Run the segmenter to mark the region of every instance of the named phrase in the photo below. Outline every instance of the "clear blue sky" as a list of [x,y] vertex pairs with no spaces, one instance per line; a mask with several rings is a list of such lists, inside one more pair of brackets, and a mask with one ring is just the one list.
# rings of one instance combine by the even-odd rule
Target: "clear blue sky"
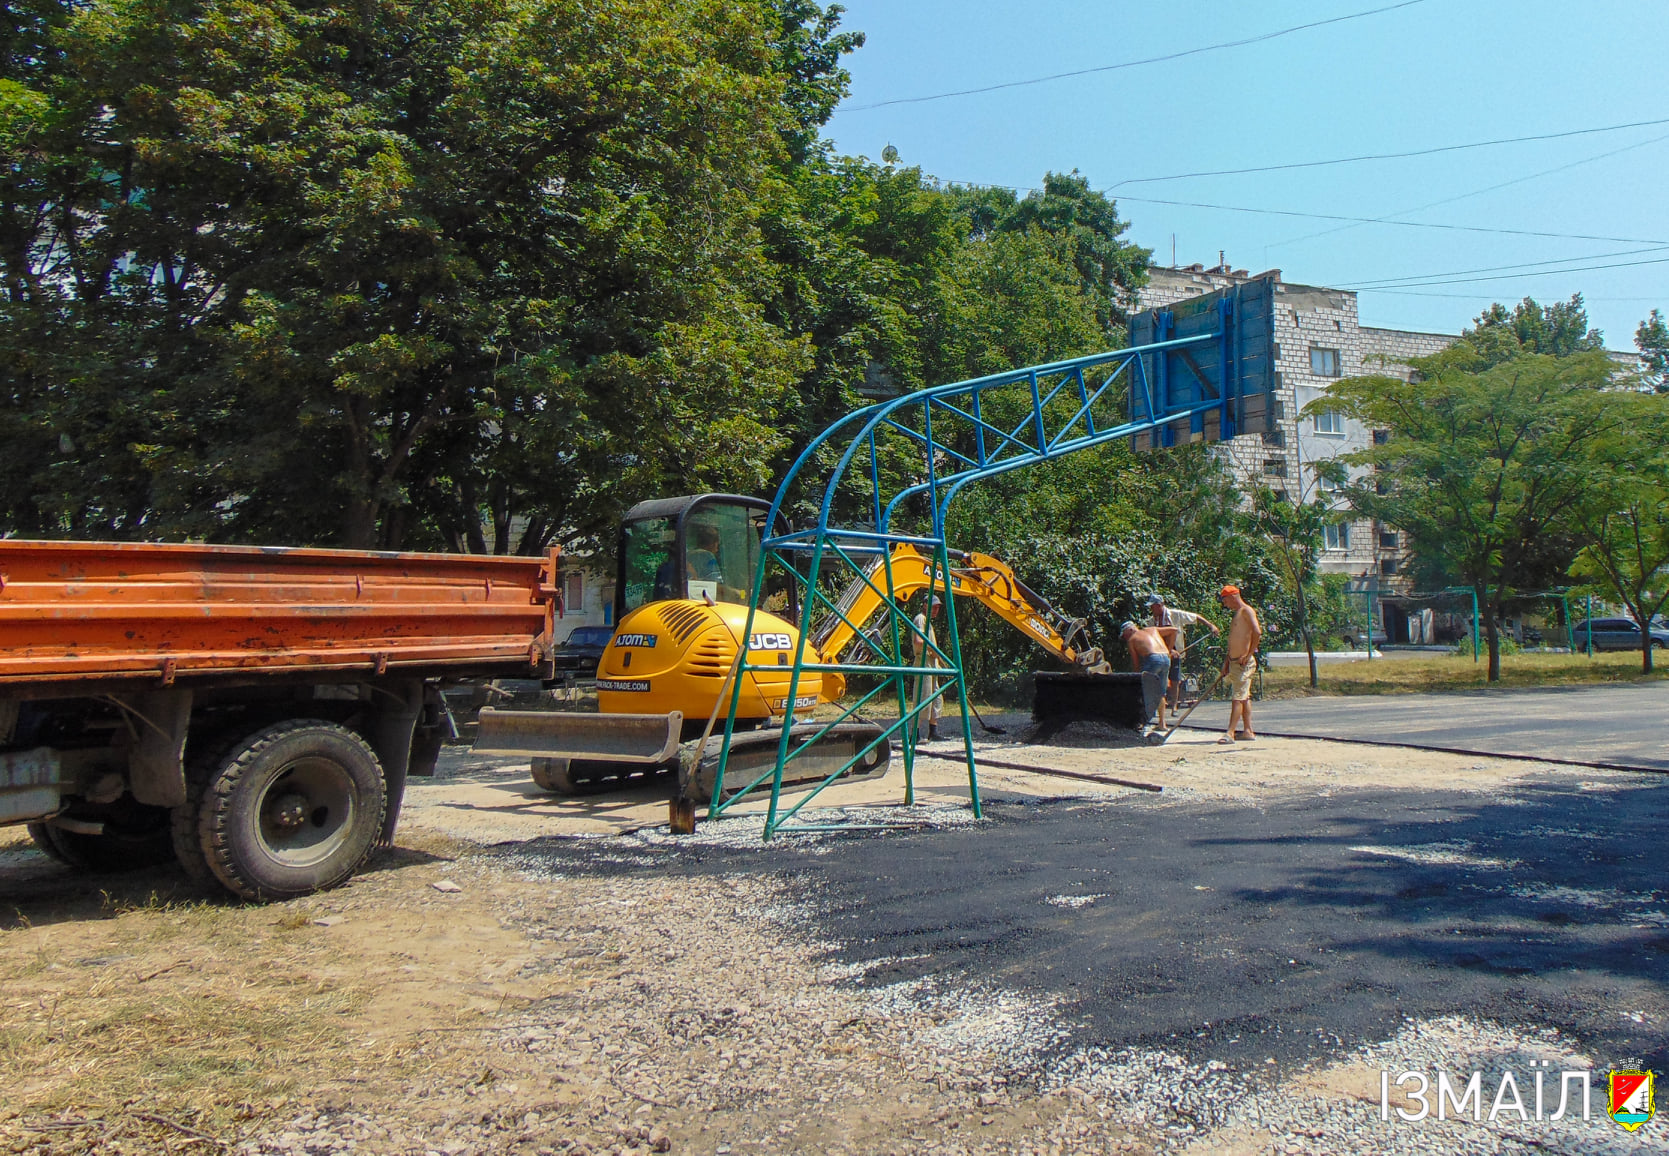
[[[887,144],[940,180],[1035,187],[1045,172],[1077,170],[1117,198],[1131,238],[1169,264],[1173,233],[1179,263],[1227,261],[1254,273],[1277,266],[1288,281],[1349,288],[1408,277],[1399,287],[1359,290],[1363,324],[1456,333],[1490,302],[1533,296],[1544,304],[1581,291],[1610,348],[1630,349],[1636,324],[1655,306],[1669,311],[1669,124],[1416,157],[1276,172],[1137,182],[1141,178],[1412,150],[1669,118],[1667,0],[1424,0],[1399,9],[1159,63],[921,103],[864,106],[1161,56],[1388,6],[1398,0],[1098,2],[1091,0],[848,0],[842,27],[867,33],[868,45],[847,59],[853,90],[826,127],[839,152],[878,158]],[[1551,237],[1340,222],[1151,203],[1155,200],[1605,238]],[[1527,276],[1534,261],[1543,269],[1635,263],[1628,266]]]

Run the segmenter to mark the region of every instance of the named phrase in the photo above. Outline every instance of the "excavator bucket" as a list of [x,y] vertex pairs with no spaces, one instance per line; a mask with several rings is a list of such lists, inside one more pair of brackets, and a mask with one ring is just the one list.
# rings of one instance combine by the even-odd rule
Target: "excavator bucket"
[[1145,711],[1140,674],[1132,672],[1098,673],[1037,672],[1033,714],[1035,722],[1062,725],[1080,721],[1096,721],[1140,731],[1145,721]]
[[677,756],[683,717],[680,711],[663,714],[606,714],[540,711],[507,711],[488,708],[479,712],[479,730],[472,749],[482,753],[622,763],[658,764]]

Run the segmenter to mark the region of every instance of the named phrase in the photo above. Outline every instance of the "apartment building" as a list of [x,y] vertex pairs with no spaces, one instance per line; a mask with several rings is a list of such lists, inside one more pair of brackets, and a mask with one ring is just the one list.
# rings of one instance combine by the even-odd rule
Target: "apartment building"
[[[1327,483],[1317,474],[1317,464],[1365,447],[1382,434],[1340,415],[1300,415],[1336,379],[1368,373],[1408,373],[1408,360],[1440,351],[1457,336],[1361,326],[1355,292],[1282,282],[1276,269],[1276,392],[1282,414],[1277,428],[1260,435],[1242,435],[1215,447],[1240,485],[1249,490],[1259,483],[1300,501],[1332,501]],[[1359,518],[1330,529],[1320,563],[1321,570],[1371,579],[1370,586],[1383,590],[1403,589],[1402,566],[1405,554],[1396,528]],[[1194,265],[1180,268],[1154,267],[1138,301],[1142,308],[1156,308],[1252,279],[1245,270]],[[1352,467],[1353,480],[1364,471]]]

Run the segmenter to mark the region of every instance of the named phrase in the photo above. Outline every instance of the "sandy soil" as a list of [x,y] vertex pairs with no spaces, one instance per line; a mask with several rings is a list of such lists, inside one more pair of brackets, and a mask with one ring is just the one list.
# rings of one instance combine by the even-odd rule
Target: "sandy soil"
[[[1365,786],[1486,791],[1546,771],[1544,765],[1521,761],[1367,746],[1306,740],[1265,739],[1222,746],[1213,732],[1180,729],[1163,746],[1151,746],[1118,729],[1079,723],[1042,743],[1021,741],[1031,732],[1026,715],[986,716],[1004,735],[979,734],[974,743],[982,799],[993,800],[1120,794],[1136,789],[1166,791],[1179,798],[1249,800],[1275,792],[1313,792]],[[477,756],[453,747],[439,778],[412,782],[403,826],[485,844],[551,835],[606,835],[665,825],[668,784],[660,782],[594,796],[560,799],[539,790],[528,776],[525,760]],[[968,777],[960,738],[926,744],[914,774],[918,801],[937,804],[967,803]],[[833,787],[818,796],[815,806],[844,809],[887,808],[903,802],[903,761],[895,755],[891,771],[880,779]],[[764,811],[764,802],[745,802],[734,808],[736,814]]]

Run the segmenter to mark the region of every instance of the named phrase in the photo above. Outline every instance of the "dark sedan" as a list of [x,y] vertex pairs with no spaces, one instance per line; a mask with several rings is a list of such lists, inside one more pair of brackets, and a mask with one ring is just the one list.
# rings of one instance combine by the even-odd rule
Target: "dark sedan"
[[554,668],[558,678],[569,675],[585,678],[594,677],[603,653],[613,634],[612,626],[577,626],[556,650],[554,656]]
[[[1642,646],[1641,628],[1634,620],[1626,618],[1608,618],[1576,623],[1571,630],[1571,647],[1577,650],[1586,650],[1591,629],[1593,650],[1640,650]],[[1650,632],[1651,642],[1654,648],[1669,647],[1669,630],[1654,622]]]

